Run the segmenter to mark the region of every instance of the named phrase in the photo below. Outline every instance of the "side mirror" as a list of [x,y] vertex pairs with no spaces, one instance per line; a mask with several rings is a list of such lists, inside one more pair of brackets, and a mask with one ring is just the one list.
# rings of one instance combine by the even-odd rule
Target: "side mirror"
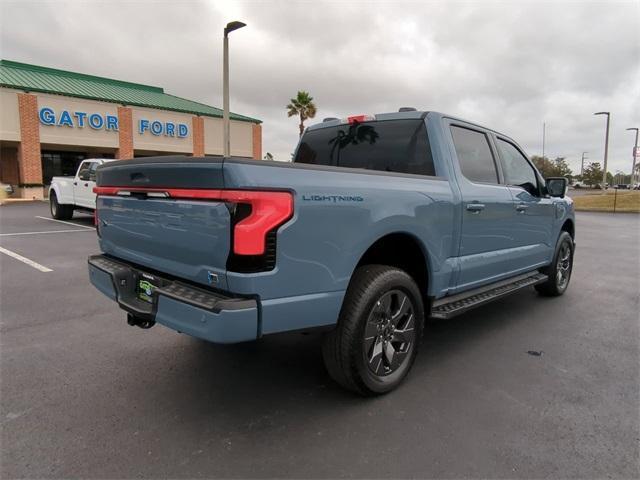
[[567,189],[568,183],[567,179],[563,177],[554,177],[546,179],[546,188],[548,193],[551,197],[555,197],[564,198]]

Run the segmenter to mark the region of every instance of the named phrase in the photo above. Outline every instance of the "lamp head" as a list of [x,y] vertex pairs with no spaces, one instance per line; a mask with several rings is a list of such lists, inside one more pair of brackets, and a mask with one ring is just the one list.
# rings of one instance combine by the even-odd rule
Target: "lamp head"
[[226,36],[233,31],[241,28],[246,26],[246,24],[242,22],[238,21],[233,21],[228,23],[224,29],[224,35]]

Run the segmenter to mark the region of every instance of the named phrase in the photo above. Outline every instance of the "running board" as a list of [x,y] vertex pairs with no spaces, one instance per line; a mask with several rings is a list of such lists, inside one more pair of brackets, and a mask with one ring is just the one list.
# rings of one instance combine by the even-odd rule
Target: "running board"
[[472,309],[503,297],[521,289],[535,285],[544,282],[548,279],[547,275],[537,272],[532,272],[494,283],[462,293],[447,297],[434,301],[431,313],[431,318],[447,319],[463,313]]

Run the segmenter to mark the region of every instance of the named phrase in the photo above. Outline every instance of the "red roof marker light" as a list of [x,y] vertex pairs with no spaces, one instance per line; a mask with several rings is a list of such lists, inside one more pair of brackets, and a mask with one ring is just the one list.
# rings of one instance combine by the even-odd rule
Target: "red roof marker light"
[[348,116],[347,119],[347,123],[352,124],[356,123],[360,123],[368,121],[374,121],[375,117],[371,115],[365,114],[359,114],[361,115],[356,115]]

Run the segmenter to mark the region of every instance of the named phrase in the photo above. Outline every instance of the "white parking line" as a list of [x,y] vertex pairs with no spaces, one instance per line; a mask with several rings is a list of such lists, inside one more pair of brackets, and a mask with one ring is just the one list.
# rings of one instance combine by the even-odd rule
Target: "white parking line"
[[46,217],[40,216],[35,216],[35,218],[51,221],[57,222],[60,223],[79,227],[87,229],[94,229],[94,227],[90,227],[70,222],[58,220]]
[[42,272],[49,272],[54,271],[38,263],[7,249],[0,247],[0,253],[3,253],[30,266]]
[[75,229],[73,230],[64,230],[46,231],[24,232],[10,233],[6,233],[0,234],[0,237],[11,236],[31,235],[44,234],[67,233],[71,233],[75,232],[82,233],[86,233],[91,230],[83,230]]

